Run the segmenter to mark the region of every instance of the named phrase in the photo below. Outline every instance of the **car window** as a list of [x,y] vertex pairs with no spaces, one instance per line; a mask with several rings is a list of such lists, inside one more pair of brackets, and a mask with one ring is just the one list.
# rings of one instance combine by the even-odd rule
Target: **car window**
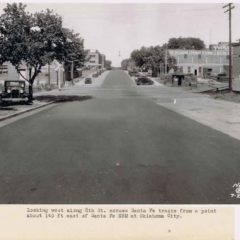
[[24,87],[24,83],[16,82],[6,82],[6,87]]

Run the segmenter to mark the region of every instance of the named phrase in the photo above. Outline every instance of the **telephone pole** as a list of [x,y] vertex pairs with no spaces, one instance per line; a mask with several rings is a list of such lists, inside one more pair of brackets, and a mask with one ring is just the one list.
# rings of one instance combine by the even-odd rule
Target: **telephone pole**
[[168,55],[167,57],[168,51],[168,46],[166,43],[165,56],[165,70],[164,71],[166,75],[167,73],[167,69],[168,69],[167,65],[168,61]]
[[234,9],[233,3],[230,3],[224,6],[223,7],[223,8],[227,8],[227,10],[223,13],[229,13],[229,88],[231,92],[232,90],[232,28],[231,24],[232,14],[232,9]]

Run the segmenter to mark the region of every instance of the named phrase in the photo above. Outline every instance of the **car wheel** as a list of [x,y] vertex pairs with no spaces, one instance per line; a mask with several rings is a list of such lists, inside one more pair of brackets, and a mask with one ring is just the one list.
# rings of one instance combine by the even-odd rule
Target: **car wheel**
[[32,103],[32,99],[31,101],[28,97],[28,99],[25,103],[27,104],[25,105],[32,105],[33,101]]

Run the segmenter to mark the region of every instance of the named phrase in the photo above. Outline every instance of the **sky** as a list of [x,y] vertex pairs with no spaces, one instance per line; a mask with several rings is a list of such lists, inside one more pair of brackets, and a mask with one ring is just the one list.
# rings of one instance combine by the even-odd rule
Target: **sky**
[[[135,3],[131,2],[125,3],[82,3],[74,2],[68,3],[60,0],[58,3],[50,2],[36,2],[27,2],[27,11],[32,12],[40,11],[47,8],[51,9],[63,17],[63,25],[74,30],[84,39],[84,44],[86,49],[98,50],[102,53],[106,55],[106,58],[112,61],[113,66],[120,66],[120,62],[124,59],[129,57],[131,52],[135,49],[145,46],[161,45],[167,42],[169,38],[176,37],[194,37],[202,39],[206,45],[212,44],[224,41],[228,41],[228,14],[224,13],[223,3],[205,3],[201,4],[197,3]],[[235,7],[233,11],[232,23],[233,31],[232,38],[234,42],[240,39],[240,29],[237,24],[240,23],[240,3],[234,3]],[[6,4],[0,2],[0,14]]]

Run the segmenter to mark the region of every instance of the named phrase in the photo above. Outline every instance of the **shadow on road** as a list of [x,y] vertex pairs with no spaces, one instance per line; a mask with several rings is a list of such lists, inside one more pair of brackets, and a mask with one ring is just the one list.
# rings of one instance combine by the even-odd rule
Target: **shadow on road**
[[43,95],[41,96],[36,96],[35,99],[39,101],[52,102],[62,102],[79,101],[83,101],[88,100],[94,98],[91,96],[81,96],[73,95],[69,96],[65,95]]

